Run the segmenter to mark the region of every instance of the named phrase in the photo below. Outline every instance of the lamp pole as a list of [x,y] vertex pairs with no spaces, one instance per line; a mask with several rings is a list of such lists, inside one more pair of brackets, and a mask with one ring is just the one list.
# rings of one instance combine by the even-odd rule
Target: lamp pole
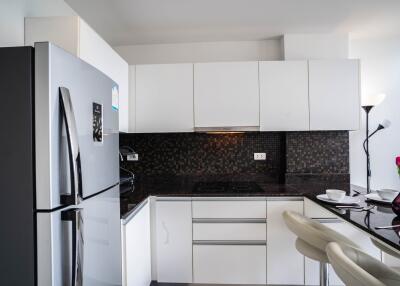
[[369,144],[369,113],[373,107],[372,105],[368,105],[366,106],[362,106],[366,113],[366,134],[365,149],[367,164],[367,169],[366,167],[367,175],[367,193],[369,194],[371,190],[370,189],[370,182],[371,174],[370,163]]

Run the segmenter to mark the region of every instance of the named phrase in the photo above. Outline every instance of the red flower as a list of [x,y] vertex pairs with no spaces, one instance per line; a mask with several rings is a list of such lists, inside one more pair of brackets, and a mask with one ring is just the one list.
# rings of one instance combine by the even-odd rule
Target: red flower
[[396,158],[396,164],[400,169],[400,156],[399,156],[397,157]]

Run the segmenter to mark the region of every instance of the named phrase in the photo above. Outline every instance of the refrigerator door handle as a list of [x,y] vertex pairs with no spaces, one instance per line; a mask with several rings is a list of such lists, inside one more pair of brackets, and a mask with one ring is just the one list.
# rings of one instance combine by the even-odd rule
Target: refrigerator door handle
[[83,221],[81,213],[81,209],[78,208],[74,209],[70,209],[61,213],[61,217],[63,221],[72,221],[72,264],[71,286],[83,286],[83,254],[84,246],[83,248],[84,243],[83,234]]
[[61,203],[65,205],[71,205],[78,204],[80,199],[82,195],[82,187],[81,166],[80,153],[79,148],[78,135],[77,131],[75,118],[70,95],[69,89],[64,87],[60,87],[59,90],[60,105],[62,114],[65,121],[66,131],[68,144],[69,162],[70,167],[71,189],[71,194],[61,194]]

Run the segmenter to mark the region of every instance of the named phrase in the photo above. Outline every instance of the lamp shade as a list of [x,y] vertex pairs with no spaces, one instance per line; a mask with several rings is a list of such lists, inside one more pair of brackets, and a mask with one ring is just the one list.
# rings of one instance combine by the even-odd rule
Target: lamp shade
[[375,94],[364,96],[362,99],[362,106],[376,106],[378,105],[385,99],[386,95],[387,94],[381,93],[377,93],[379,94]]

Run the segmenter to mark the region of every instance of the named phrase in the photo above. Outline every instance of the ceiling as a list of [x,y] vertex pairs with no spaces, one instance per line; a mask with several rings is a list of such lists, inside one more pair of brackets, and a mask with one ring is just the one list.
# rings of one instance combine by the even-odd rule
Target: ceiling
[[400,34],[400,0],[64,0],[103,37],[112,45],[116,46],[120,45],[191,42],[259,40],[273,38],[286,33],[349,33],[354,37],[364,37],[385,35]]

